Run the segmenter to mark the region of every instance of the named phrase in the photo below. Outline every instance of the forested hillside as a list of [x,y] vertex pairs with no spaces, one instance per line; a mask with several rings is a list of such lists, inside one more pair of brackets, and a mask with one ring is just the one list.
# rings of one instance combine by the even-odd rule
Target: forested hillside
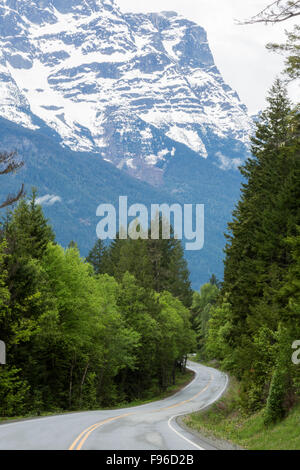
[[246,412],[252,412],[264,408],[264,422],[269,424],[284,416],[299,398],[300,386],[300,368],[292,362],[293,343],[300,338],[300,159],[299,139],[300,131],[299,107],[293,108],[288,98],[284,84],[278,78],[269,94],[267,108],[258,119],[255,135],[252,139],[252,156],[240,169],[245,179],[240,200],[234,212],[233,222],[228,225],[224,280],[220,294],[206,287],[206,292],[211,295],[204,297],[205,291],[201,291],[202,307],[198,297],[194,297],[193,310],[198,331],[200,355],[205,358],[218,360],[223,368],[232,373],[241,382],[240,404]]
[[117,240],[104,250],[99,240],[87,260],[81,258],[75,242],[71,242],[67,251],[55,243],[55,236],[36,200],[36,195],[34,190],[30,201],[21,198],[16,208],[5,216],[1,224],[0,261],[0,337],[7,345],[7,364],[0,369],[0,416],[10,416],[47,411],[90,409],[115,405],[150,396],[154,389],[163,391],[175,381],[176,369],[184,369],[187,354],[194,348],[194,334],[191,328],[189,309],[191,293],[182,247],[177,240],[156,240],[148,247],[140,240],[134,242]]

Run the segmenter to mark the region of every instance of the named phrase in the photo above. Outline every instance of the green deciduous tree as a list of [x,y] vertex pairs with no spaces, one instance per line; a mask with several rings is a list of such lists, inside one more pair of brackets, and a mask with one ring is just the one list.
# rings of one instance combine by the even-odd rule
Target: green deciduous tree
[[193,317],[192,318],[193,325],[197,333],[198,352],[200,358],[205,359],[205,346],[207,338],[208,328],[209,321],[212,308],[215,304],[219,295],[219,290],[215,282],[218,282],[213,278],[213,283],[209,283],[202,286],[199,292],[194,292],[193,296],[192,313]]
[[[106,250],[99,241],[87,260],[81,257],[76,243],[72,242],[66,250],[55,243],[53,231],[44,216],[33,191],[31,201],[21,200],[15,210],[8,215],[1,225],[0,238],[0,338],[5,341],[10,364],[0,371],[0,414],[7,416],[27,412],[40,414],[44,411],[52,411],[99,408],[153,395],[175,381],[175,370],[183,366],[187,355],[193,347],[193,337],[188,310],[179,299],[161,289],[167,285],[181,296],[189,280],[180,274],[185,268],[180,249],[176,244],[159,249],[173,267],[157,281],[153,275],[153,263],[145,240],[117,240]],[[159,284],[159,293],[153,289]]]

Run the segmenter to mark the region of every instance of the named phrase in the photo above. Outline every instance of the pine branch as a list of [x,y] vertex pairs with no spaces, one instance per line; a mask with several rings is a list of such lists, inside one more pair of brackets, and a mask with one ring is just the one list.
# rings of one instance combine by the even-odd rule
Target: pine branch
[[5,207],[9,206],[18,201],[25,193],[24,188],[24,184],[22,184],[22,186],[19,192],[15,195],[8,195],[8,196],[5,202],[0,205],[0,209],[1,209]]
[[[22,161],[16,161],[16,152],[2,152],[0,155],[0,175],[10,174],[8,173],[14,172],[21,168],[25,163]],[[23,183],[22,186],[18,193],[14,195],[13,194],[9,194],[4,202],[0,205],[0,209],[7,207],[18,201],[25,194],[24,187]]]
[[286,2],[286,0],[277,0],[269,5],[259,13],[248,20],[242,21],[237,21],[237,24],[242,25],[252,24],[257,23],[266,23],[264,24],[273,23],[277,23],[285,21],[289,19],[300,15],[300,0],[292,1],[290,0]]
[[0,175],[2,175],[10,173],[19,169],[24,165],[24,162],[17,162],[15,158],[16,158],[16,152],[12,152],[8,153],[9,152],[2,152],[4,153],[0,153]]

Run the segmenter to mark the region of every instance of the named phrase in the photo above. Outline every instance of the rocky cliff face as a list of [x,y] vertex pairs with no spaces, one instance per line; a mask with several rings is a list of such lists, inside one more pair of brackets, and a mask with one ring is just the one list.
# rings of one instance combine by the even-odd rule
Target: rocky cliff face
[[[0,8],[0,116],[32,129],[41,127],[40,119],[57,133],[62,144],[74,150],[95,153],[136,177],[156,183],[160,182],[165,168],[179,150],[177,143],[183,144],[203,158],[208,158],[224,169],[236,167],[244,153],[251,121],[237,94],[224,82],[216,66],[208,44],[205,29],[171,11],[158,14],[122,14],[114,0],[2,0]],[[225,150],[229,141],[234,144]]]

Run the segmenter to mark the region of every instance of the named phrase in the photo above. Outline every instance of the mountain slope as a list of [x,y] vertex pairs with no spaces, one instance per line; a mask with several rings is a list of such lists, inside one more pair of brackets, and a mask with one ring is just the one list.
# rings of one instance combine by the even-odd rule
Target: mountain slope
[[223,234],[234,202],[238,197],[240,179],[237,172],[228,171],[224,179],[224,172],[204,159],[199,167],[198,155],[191,151],[177,164],[186,170],[179,176],[175,159],[169,167],[165,177],[166,181],[162,190],[136,179],[90,153],[75,152],[60,146],[52,136],[47,136],[46,128],[43,133],[24,128],[0,117],[0,150],[16,150],[25,163],[24,168],[15,175],[1,176],[0,200],[4,200],[8,193],[14,193],[21,183],[25,181],[26,193],[30,194],[31,186],[37,187],[40,202],[56,233],[58,242],[65,246],[72,240],[77,241],[82,254],[86,256],[96,240],[96,226],[100,219],[95,215],[98,204],[111,203],[117,208],[119,195],[127,195],[129,204],[143,203],[150,209],[150,204],[173,203],[205,203],[205,244],[203,250],[194,252],[187,251],[186,255],[189,265],[193,287],[198,289],[214,271],[220,279],[222,275],[222,248],[224,244]]

